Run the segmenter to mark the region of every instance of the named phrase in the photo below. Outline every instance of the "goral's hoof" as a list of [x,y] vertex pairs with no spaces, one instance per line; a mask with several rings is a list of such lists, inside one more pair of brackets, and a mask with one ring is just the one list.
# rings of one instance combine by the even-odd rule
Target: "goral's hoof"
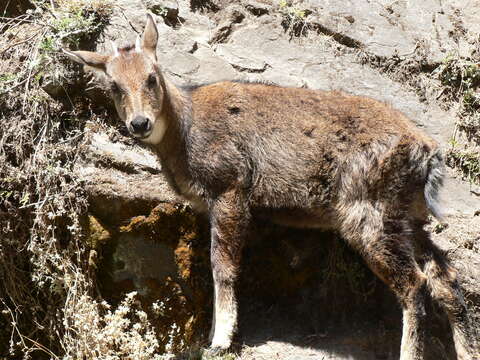
[[209,360],[224,355],[229,352],[229,348],[227,347],[215,346],[211,346],[203,351],[203,359]]

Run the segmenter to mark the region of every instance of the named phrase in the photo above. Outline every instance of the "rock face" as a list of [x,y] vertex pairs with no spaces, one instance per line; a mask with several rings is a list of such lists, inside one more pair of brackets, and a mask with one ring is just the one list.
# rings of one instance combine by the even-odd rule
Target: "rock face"
[[[430,73],[453,49],[471,55],[476,45],[471,40],[480,30],[473,14],[480,14],[480,5],[465,1],[445,2],[431,0],[420,2],[309,1],[291,4],[266,1],[181,1],[177,3],[136,0],[121,0],[106,33],[106,39],[131,42],[142,29],[147,9],[155,13],[160,28],[159,62],[168,76],[179,85],[233,79],[266,81],[281,85],[325,89],[339,89],[355,94],[369,96],[388,103],[403,112],[446,148],[454,130],[453,112],[446,110],[436,100],[435,87],[440,85]],[[103,132],[92,129],[89,144],[77,169],[78,176],[87,182],[90,204],[90,227],[93,246],[99,254],[98,273],[102,295],[114,301],[125,291],[136,290],[143,296],[145,308],[149,309],[163,345],[176,349],[206,336],[210,318],[212,293],[209,266],[208,226],[206,220],[193,214],[187,205],[175,197],[163,179],[161,166],[153,154],[129,141],[112,139]],[[245,357],[255,358],[255,344],[274,338],[320,349],[312,357],[340,358],[398,358],[400,331],[400,313],[394,298],[334,234],[294,230],[258,223],[257,239],[246,247],[241,289],[241,333],[248,346]],[[433,236],[461,272],[461,281],[476,317],[480,318],[480,277],[479,220],[474,215],[480,208],[480,199],[450,170],[443,196],[450,215],[451,228]],[[453,349],[444,322],[433,318],[429,350],[432,357],[451,358]],[[364,331],[371,330],[373,335],[355,334],[343,339],[347,346],[341,351],[331,350],[324,339],[349,323]],[[272,316],[282,314],[283,323],[267,322],[269,311]],[[287,336],[283,331],[291,323],[300,329]],[[324,334],[309,342],[302,338],[305,334]],[[261,320],[272,326],[260,326]],[[99,49],[109,48],[101,42]]]

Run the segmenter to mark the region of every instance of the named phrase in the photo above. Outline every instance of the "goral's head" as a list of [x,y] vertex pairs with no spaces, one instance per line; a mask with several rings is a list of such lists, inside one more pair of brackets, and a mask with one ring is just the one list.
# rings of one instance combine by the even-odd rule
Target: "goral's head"
[[138,37],[134,46],[119,48],[113,43],[113,54],[108,55],[86,51],[71,51],[63,50],[72,60],[90,67],[105,74],[107,79],[118,114],[125,123],[132,136],[146,142],[153,144],[160,144],[167,127],[166,119],[162,116],[165,92],[165,82],[157,63],[156,50],[158,39],[158,31],[153,17],[148,13],[146,26],[143,35]]

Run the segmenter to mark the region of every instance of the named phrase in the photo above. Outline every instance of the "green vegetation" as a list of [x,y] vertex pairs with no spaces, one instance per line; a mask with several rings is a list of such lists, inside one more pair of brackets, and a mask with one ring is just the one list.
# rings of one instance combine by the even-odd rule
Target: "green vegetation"
[[309,28],[309,24],[307,18],[312,12],[307,9],[302,9],[295,6],[292,2],[285,0],[279,0],[278,7],[279,11],[283,18],[282,25],[287,32],[292,36],[297,36],[304,35],[308,32]]
[[[18,18],[8,18],[9,26],[1,27],[0,46],[2,50],[0,84],[0,228],[2,232],[0,246],[0,356],[12,359],[62,359],[84,358],[82,351],[78,346],[82,341],[95,351],[93,336],[104,331],[109,316],[120,326],[127,316],[143,317],[136,309],[126,313],[111,310],[92,299],[95,287],[88,269],[89,249],[83,240],[85,236],[81,226],[88,208],[83,185],[73,176],[73,167],[82,145],[85,122],[71,119],[99,116],[87,102],[86,107],[77,105],[73,94],[67,102],[55,97],[55,92],[66,91],[66,82],[78,78],[79,67],[69,65],[59,51],[60,47],[77,47],[92,43],[108,22],[113,4],[110,0],[37,0],[31,3],[34,8]],[[79,323],[80,313],[91,314]],[[141,325],[139,331],[149,334],[149,329]],[[105,334],[99,338],[109,341]]]
[[452,167],[460,169],[464,175],[466,179],[473,183],[480,184],[480,152],[477,150],[466,148],[460,149],[459,146],[452,146],[452,148],[448,151],[447,156],[447,164]]
[[480,70],[480,65],[473,59],[466,59],[450,54],[443,62],[439,70],[439,78],[441,82],[447,89],[447,94],[453,102],[458,102],[458,114],[457,126],[459,130],[455,135],[451,142],[451,147],[447,154],[447,164],[452,167],[459,169],[465,178],[474,183],[480,183]]
[[299,22],[303,21],[308,14],[308,11],[297,8],[290,3],[285,0],[281,0],[279,3],[279,8],[281,13],[288,18],[293,22]]
[[[12,26],[1,28],[0,87],[0,230],[0,358],[19,359],[119,359],[158,360],[171,357],[159,353],[181,350],[176,342],[182,329],[174,324],[164,333],[160,334],[152,325],[152,319],[143,311],[137,295],[130,293],[115,306],[106,303],[97,292],[96,262],[97,252],[88,223],[88,204],[84,185],[75,174],[76,161],[82,157],[90,135],[84,118],[97,120],[97,128],[110,115],[86,95],[82,67],[69,61],[61,52],[61,48],[93,50],[99,36],[108,22],[114,5],[114,0],[35,0],[33,9],[19,18],[8,18]],[[225,355],[214,359],[231,360],[233,356]],[[156,11],[161,15],[168,15],[163,7]]]
[[168,12],[167,8],[159,4],[154,4],[148,9],[154,14],[162,17],[166,17],[168,13]]
[[11,73],[0,74],[0,82],[10,82],[16,79],[16,75]]
[[472,60],[460,59],[462,58],[450,55],[446,57],[440,68],[439,77],[440,81],[448,90],[452,99],[460,101],[460,107],[459,111],[460,119],[458,122],[459,127],[467,132],[476,133],[480,131],[480,94],[479,90],[480,82],[480,68],[479,64]]
[[17,78],[17,75],[12,73],[5,73],[0,75],[0,94],[3,92],[8,91],[8,89],[12,87],[16,82]]
[[[27,18],[28,22],[25,26],[25,34],[33,33],[34,35],[19,39],[18,44],[5,42],[7,50],[19,48],[25,51],[23,55],[27,61],[21,66],[17,66],[16,71],[8,72],[0,76],[0,94],[7,92],[21,83],[27,82],[26,89],[30,88],[30,79],[40,82],[47,73],[50,82],[57,84],[62,82],[62,77],[67,76],[68,69],[58,66],[63,57],[60,51],[62,47],[77,49],[81,47],[87,49],[91,47],[91,39],[95,38],[100,34],[107,23],[112,11],[113,5],[112,0],[59,0],[55,1],[45,0],[37,0],[33,2],[36,9],[27,11]],[[5,34],[15,38],[18,28],[14,30],[5,29]],[[62,74],[59,70],[64,70]]]
[[451,54],[444,59],[441,69],[440,78],[442,84],[450,87],[459,89],[461,91],[467,91],[472,88],[477,87],[480,83],[480,66],[471,60],[463,60]]

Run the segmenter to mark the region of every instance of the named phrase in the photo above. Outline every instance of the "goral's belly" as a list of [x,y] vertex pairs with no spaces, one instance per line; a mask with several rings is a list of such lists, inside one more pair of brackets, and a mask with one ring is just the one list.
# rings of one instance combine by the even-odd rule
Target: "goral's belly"
[[280,225],[301,228],[314,228],[326,230],[330,230],[335,229],[336,217],[332,210],[318,208],[314,209],[284,208],[278,209],[255,209],[253,212],[254,216],[272,221],[273,222]]

